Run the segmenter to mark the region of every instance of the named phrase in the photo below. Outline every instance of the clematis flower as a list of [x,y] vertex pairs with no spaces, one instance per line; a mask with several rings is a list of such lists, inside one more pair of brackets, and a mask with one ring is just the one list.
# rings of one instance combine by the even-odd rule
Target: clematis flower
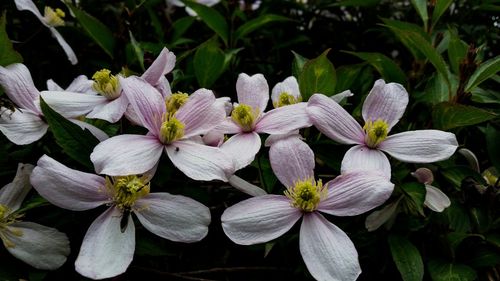
[[[40,139],[47,131],[48,125],[43,118],[43,114],[40,108],[39,103],[40,93],[34,85],[30,72],[25,65],[16,63],[5,67],[0,66],[0,82],[10,100],[20,108],[13,111],[11,109],[0,107],[0,131],[12,142],[18,145],[23,145],[32,143]],[[87,129],[101,141],[109,137],[103,131],[94,126],[76,119],[79,115],[74,112],[66,110],[63,108],[53,108],[58,112],[72,122],[79,126],[83,129]]]
[[48,6],[44,7],[44,15],[42,15],[32,0],[15,0],[16,8],[21,11],[25,10],[29,11],[35,15],[41,22],[44,25],[51,31],[52,35],[58,42],[63,49],[68,58],[69,61],[74,65],[78,63],[78,60],[74,52],[67,42],[64,39],[61,34],[57,31],[55,27],[64,26],[65,24],[64,18],[66,14],[62,10],[58,8],[54,9]]
[[227,182],[227,176],[233,173],[233,161],[218,148],[204,145],[193,138],[208,132],[225,119],[225,112],[223,103],[217,102],[212,92],[205,89],[198,90],[189,96],[183,93],[173,94],[165,101],[155,88],[139,77],[132,76],[127,78],[120,78],[121,85],[140,121],[140,125],[150,130],[147,135],[133,135],[127,134],[113,137],[97,145],[91,155],[91,159],[94,164],[97,173],[110,175],[139,174],[149,170],[157,164],[164,149],[174,165],[189,177],[198,180],[208,180],[219,179]]
[[438,130],[423,130],[409,131],[392,135],[388,135],[393,126],[397,123],[402,116],[408,103],[408,93],[400,84],[394,83],[387,84],[382,80],[377,80],[374,86],[366,98],[362,109],[362,113],[365,124],[363,129],[351,115],[335,102],[323,95],[317,93],[311,97],[308,103],[307,112],[315,126],[328,137],[340,143],[347,144],[355,144],[355,146],[348,150],[342,161],[342,171],[357,169],[377,169],[383,171],[389,178],[391,174],[391,167],[388,159],[382,151],[403,162],[418,163],[426,163],[444,160],[450,157],[458,147],[458,143],[454,134]]
[[17,212],[26,196],[31,188],[29,180],[30,176],[34,167],[29,164],[19,164],[16,175],[13,181],[0,189],[0,238],[8,251],[17,258],[36,268],[46,270],[53,270],[58,268],[64,264],[70,252],[69,242],[66,235],[53,228],[30,222],[21,221],[23,215]]
[[283,195],[264,195],[251,198],[226,209],[221,219],[224,232],[233,242],[243,245],[249,245],[267,242],[284,234],[298,221],[302,218],[299,237],[300,251],[307,268],[313,277],[318,280],[355,280],[361,272],[357,252],[351,240],[342,230],[327,220],[321,213],[339,216],[355,216],[374,208],[385,202],[392,192],[394,185],[387,180],[383,175],[372,171],[360,171],[344,174],[323,185],[321,180],[314,180],[314,155],[311,149],[303,142],[293,135],[273,145],[270,150],[270,159],[272,168],[278,179],[287,188]]
[[410,174],[417,179],[421,183],[425,184],[426,194],[424,204],[426,206],[430,209],[435,212],[442,212],[443,210],[451,205],[451,202],[447,195],[437,188],[431,185],[434,180],[432,171],[426,168],[419,168],[415,171]]
[[105,204],[109,208],[91,224],[83,240],[75,265],[76,271],[84,276],[95,279],[109,278],[125,272],[133,258],[135,247],[135,228],[131,213],[135,214],[140,223],[149,231],[163,238],[178,242],[194,242],[203,239],[207,234],[210,221],[210,212],[208,208],[194,200],[183,196],[166,193],[150,193],[149,175],[137,176],[130,176],[103,177],[71,169],[44,154],[39,160],[31,176],[31,181],[35,189],[50,202],[59,207],[75,211],[80,211],[92,209]]

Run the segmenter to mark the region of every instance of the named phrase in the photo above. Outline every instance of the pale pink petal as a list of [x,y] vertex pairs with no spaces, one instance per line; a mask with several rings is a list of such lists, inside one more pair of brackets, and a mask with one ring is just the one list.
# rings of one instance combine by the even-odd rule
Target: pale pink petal
[[260,137],[257,133],[253,132],[247,133],[240,133],[235,135],[230,138],[220,146],[220,149],[233,159],[235,172],[236,171],[243,168],[249,165],[253,161],[261,146],[261,141]]
[[394,186],[383,174],[373,171],[357,171],[339,176],[326,184],[328,191],[328,198],[323,201],[319,204],[318,210],[330,214],[338,216],[355,216],[366,212],[384,203],[390,196],[393,190]]
[[447,195],[444,193],[439,189],[431,185],[427,184],[425,186],[426,190],[426,193],[424,205],[426,206],[433,211],[437,212],[441,212],[446,208],[450,206],[451,202]]
[[226,117],[219,125],[214,128],[216,130],[222,132],[220,133],[229,134],[236,134],[242,132],[243,132],[240,126],[234,122],[231,118],[232,117]]
[[390,83],[386,84],[384,80],[380,79],[375,82],[373,87],[364,102],[362,110],[362,115],[366,123],[368,120],[374,121],[378,119],[382,119],[388,123],[390,129],[398,122],[403,115],[409,100],[409,95],[402,85],[395,83]]
[[436,130],[419,130],[415,131],[409,131],[392,135],[379,144],[378,148],[386,152],[393,157],[403,162],[418,163],[427,163],[439,161],[447,159],[454,153],[458,146],[458,145],[455,135],[452,133]]
[[276,108],[264,114],[259,120],[255,126],[255,131],[260,133],[277,134],[283,134],[291,132],[298,129],[312,126],[312,123],[306,111],[307,103],[296,103],[298,104],[289,105]]
[[180,141],[177,141],[165,147],[165,149],[172,163],[187,176],[193,179],[198,180],[208,181],[216,179],[224,181],[227,181],[229,176],[234,173],[234,166],[231,158],[218,148],[208,146],[200,144],[187,140]]
[[105,179],[99,176],[71,169],[44,154],[39,160],[31,176],[31,183],[40,195],[56,206],[66,209],[77,211],[88,210],[107,203],[111,201],[111,199],[107,192],[105,185]]
[[151,232],[161,237],[172,241],[189,243],[199,241],[207,235],[208,231],[208,226],[211,220],[210,211],[206,206],[188,197],[177,195],[173,195],[166,193],[151,193],[145,197],[137,200],[134,208],[134,212],[143,226]]
[[94,94],[98,95],[97,94],[93,88],[94,81],[89,79],[84,75],[78,75],[80,76],[76,77],[66,89],[66,91],[80,93]]
[[8,207],[9,214],[10,213],[18,210],[27,194],[31,190],[30,177],[33,170],[34,166],[30,164],[25,164],[19,163],[16,174],[12,182],[4,186],[0,191],[0,204]]
[[374,231],[384,224],[392,218],[393,218],[396,213],[397,208],[399,204],[401,198],[394,202],[377,211],[375,211],[369,215],[367,217],[365,221],[365,226],[366,228],[369,232]]
[[225,137],[224,133],[215,129],[212,129],[207,133],[203,135],[202,139],[203,143],[209,146],[218,147],[223,144]]
[[418,182],[425,184],[432,184],[434,180],[434,176],[431,170],[427,168],[423,167],[419,168],[414,172],[411,173],[412,176],[416,178]]
[[28,69],[24,64],[16,63],[5,67],[0,66],[0,83],[8,97],[18,106],[22,108],[28,109],[34,112],[40,113],[40,110],[36,106],[34,102],[39,96],[40,94],[34,85],[31,75]]
[[289,76],[282,82],[278,83],[274,86],[272,90],[271,97],[273,104],[277,103],[281,94],[285,93],[294,97],[298,100],[301,99],[301,96],[298,83],[296,78],[293,76]]
[[17,109],[13,112],[3,107],[0,110],[0,131],[12,142],[18,145],[23,145],[32,143],[43,137],[47,131],[48,125],[41,119],[40,115],[28,109]]
[[161,121],[166,112],[166,107],[164,99],[157,90],[143,79],[135,76],[124,78],[120,76],[120,84],[122,88],[122,92],[128,99],[133,109],[141,122],[140,124],[154,134],[159,134],[159,130],[161,125]]
[[238,79],[237,78],[236,89],[239,104],[243,104],[250,105],[253,109],[258,110],[262,113],[265,109],[267,105],[269,98],[269,87],[267,81],[262,74],[257,74],[250,76],[244,73],[240,73]]
[[245,200],[234,205],[226,209],[221,218],[223,230],[228,237],[234,242],[241,245],[249,245],[267,242],[279,237],[288,231],[302,216],[302,212],[298,209],[291,206],[290,201],[287,197],[280,195],[264,195]]
[[226,117],[224,106],[224,104],[216,101],[215,97],[212,91],[205,89],[199,89],[192,94],[184,105],[179,108],[175,115],[177,119],[185,125],[184,131],[185,137],[189,138],[189,137],[206,133],[221,123]]
[[161,77],[157,85],[155,85],[155,87],[160,93],[164,99],[172,95],[171,87],[169,82],[166,77]]
[[122,95],[117,98],[113,100],[108,100],[102,103],[95,106],[92,111],[87,114],[85,117],[93,119],[93,118],[105,120],[111,123],[114,123],[120,120],[124,114],[129,104],[129,102],[126,96],[122,94]]
[[357,251],[354,245],[345,232],[327,220],[320,214],[314,212],[304,215],[300,230],[300,251],[303,259],[311,275],[317,280],[353,281],[357,279],[361,272]]
[[229,179],[229,184],[235,188],[249,195],[253,196],[257,196],[266,195],[267,193],[266,191],[259,187],[235,175],[232,175]]
[[54,110],[62,115],[67,118],[73,118],[85,115],[90,112],[96,107],[109,103],[106,97],[98,95],[85,94],[62,91],[42,91],[41,94],[42,99]]
[[293,187],[298,180],[304,180],[313,177],[315,164],[314,153],[308,145],[295,135],[293,135],[275,142],[270,148],[269,155],[271,166],[273,171],[282,184],[288,187]]
[[45,23],[45,19],[44,18],[32,0],[15,0],[16,8],[21,11],[23,10],[27,10],[34,14],[42,23],[48,27],[49,26]]
[[94,279],[101,279],[113,277],[125,272],[127,268],[132,261],[135,249],[135,227],[132,218],[128,214],[128,224],[123,230],[120,223],[124,214],[115,207],[111,207],[96,219],[89,228],[83,240],[80,251],[75,263],[75,268],[77,272],[86,277]]
[[299,130],[295,130],[291,132],[284,134],[273,134],[268,136],[265,141],[264,145],[265,147],[269,147],[273,145],[274,143],[278,141],[289,137],[293,135],[294,136],[302,140],[303,139],[301,135],[300,134]]
[[12,255],[38,269],[49,270],[53,270],[58,268],[64,264],[70,252],[69,240],[65,234],[53,228],[30,222],[16,222],[7,227],[23,233],[21,236],[14,235],[8,231],[3,232],[14,245],[15,246],[6,248]]
[[350,90],[346,90],[338,94],[331,96],[330,95],[330,100],[331,99],[336,102],[339,103],[344,99],[348,97],[350,97],[354,95]]
[[154,87],[159,84],[161,77],[168,73],[173,69],[175,65],[176,57],[173,52],[170,52],[167,48],[163,48],[161,52],[155,60],[150,66],[143,74],[141,77]]
[[343,174],[351,171],[355,171],[360,170],[360,171],[369,170],[367,171],[373,170],[382,172],[389,180],[391,177],[391,167],[388,159],[386,155],[382,152],[376,149],[372,149],[364,145],[356,145],[348,150],[344,156],[341,165],[341,173]]
[[90,157],[98,174],[104,174],[114,176],[137,174],[143,173],[153,168],[159,160],[164,146],[160,142],[155,136],[147,136],[126,134],[110,138],[98,144],[94,149]]
[[51,79],[49,79],[49,81],[48,79],[46,83],[47,85],[47,90],[50,91],[63,91],[65,90],[56,83],[56,82]]
[[109,138],[109,137],[105,132],[98,128],[88,123],[75,119],[67,119],[70,121],[75,124],[79,126],[80,128],[89,130],[92,135],[93,135],[101,142]]
[[308,100],[307,112],[313,124],[324,134],[330,138],[340,143],[347,144],[364,144],[364,131],[355,119],[344,109],[336,102],[322,94],[315,94]]
[[71,64],[75,66],[78,62],[76,55],[71,47],[65,40],[59,32],[53,27],[49,27],[50,30],[53,36],[57,41],[62,48]]

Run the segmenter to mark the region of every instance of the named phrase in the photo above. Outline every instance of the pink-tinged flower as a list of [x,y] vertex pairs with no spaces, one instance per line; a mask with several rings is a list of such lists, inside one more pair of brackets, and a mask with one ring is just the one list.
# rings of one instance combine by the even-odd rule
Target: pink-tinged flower
[[[135,123],[139,123],[136,114],[129,105],[129,101],[123,93],[120,83],[120,75],[113,75],[110,70],[102,69],[94,74],[91,80],[85,81],[81,77],[73,87],[76,91],[68,92],[72,85],[65,91],[60,91],[42,92],[42,98],[52,107],[58,111],[72,112],[73,114],[84,115],[88,118],[93,118],[105,120],[109,122],[114,123],[120,120],[124,114],[131,121]],[[175,65],[175,55],[167,49],[165,47],[160,54],[150,67],[145,71],[141,77],[150,84],[156,88],[163,97],[168,97],[171,93],[170,84],[164,75],[171,71]],[[91,91],[87,88],[90,83]]]
[[364,128],[339,105],[324,95],[316,94],[311,97],[308,103],[307,112],[315,126],[328,137],[340,143],[347,144],[355,144],[355,146],[348,150],[342,162],[342,171],[357,169],[374,169],[383,171],[386,176],[390,177],[391,171],[389,160],[382,151],[403,162],[418,163],[425,163],[439,161],[449,158],[455,151],[458,145],[455,135],[451,133],[437,130],[425,130],[409,131],[388,136],[391,129],[399,120],[402,116],[408,103],[408,93],[400,84],[394,83],[387,84],[382,80],[377,80],[374,86],[365,100],[362,110],[362,115],[365,122]]
[[69,242],[67,236],[53,228],[30,222],[24,222],[20,220],[23,215],[18,212],[23,200],[31,189],[30,180],[30,175],[33,170],[33,166],[29,164],[19,164],[16,175],[13,181],[0,189],[0,238],[6,248],[12,255],[21,260],[36,268],[46,270],[53,270],[58,268],[64,264],[70,252]]
[[324,185],[314,179],[314,155],[311,149],[297,137],[291,136],[281,140],[272,146],[270,150],[270,157],[272,169],[282,184],[286,186],[285,195],[265,195],[251,198],[226,209],[221,218],[223,230],[229,238],[237,244],[248,245],[266,242],[279,237],[289,230],[297,221],[303,218],[300,229],[300,252],[311,275],[318,280],[355,280],[361,272],[357,252],[351,240],[342,230],[323,217],[320,212],[337,216],[355,216],[374,208],[385,202],[392,192],[394,185],[382,175],[372,171],[358,171],[342,175]]
[[[24,64],[13,64],[6,67],[0,66],[0,82],[10,100],[20,108],[13,111],[7,108],[0,107],[0,131],[12,142],[18,145],[22,145],[29,144],[38,140],[45,134],[48,128],[48,124],[43,119],[43,114],[40,108],[39,101],[40,93],[34,85],[30,72]],[[72,122],[84,129],[86,128],[100,140],[103,140],[109,137],[103,131],[94,126],[76,119],[79,115],[71,110],[64,110],[64,108],[56,108],[55,110]]]
[[435,212],[442,212],[443,210],[451,205],[451,202],[447,195],[437,188],[431,185],[434,180],[432,171],[426,168],[419,168],[415,171],[410,174],[415,177],[419,182],[425,185],[426,193],[424,204],[426,206],[430,209]]
[[262,74],[256,74],[252,76],[243,73],[239,75],[236,85],[238,104],[235,104],[231,114],[218,129],[226,134],[235,134],[224,143],[220,148],[230,155],[234,156],[235,170],[238,170],[250,164],[261,147],[261,141],[258,133],[277,134],[285,134],[298,129],[311,126],[311,124],[305,110],[307,103],[297,103],[277,108],[265,113],[264,112],[269,100],[269,87],[266,80]]
[[64,18],[66,14],[61,9],[57,8],[55,10],[48,6],[45,6],[44,11],[44,15],[42,15],[32,0],[15,0],[16,8],[21,11],[25,10],[29,11],[35,15],[41,22],[44,25],[51,31],[52,35],[58,42],[63,49],[68,58],[69,61],[74,65],[78,63],[78,60],[74,52],[67,42],[64,39],[61,34],[57,31],[55,27],[64,26],[65,24]]
[[198,180],[208,180],[219,179],[227,182],[227,176],[233,173],[233,161],[218,148],[204,145],[193,138],[206,133],[222,122],[225,117],[225,112],[223,103],[216,102],[215,96],[211,91],[204,89],[198,90],[191,95],[180,93],[173,94],[165,101],[155,88],[139,77],[132,76],[127,78],[120,78],[121,85],[140,121],[139,124],[149,130],[148,135],[122,135],[110,138],[95,147],[91,157],[97,173],[110,175],[139,174],[149,170],[157,164],[164,149],[175,166],[189,177]]
[[62,91],[77,93],[85,93],[98,94],[94,91],[93,86],[94,82],[93,81],[88,79],[86,75],[80,75],[74,79],[66,89],[65,89],[60,86],[54,81],[50,79],[46,81],[47,86],[47,90],[49,91],[64,92]]
[[149,175],[137,176],[131,176],[103,177],[71,169],[44,154],[39,160],[31,176],[31,181],[35,189],[50,202],[59,207],[75,211],[89,210],[102,205],[106,205],[110,207],[92,223],[83,240],[75,265],[77,271],[84,276],[95,279],[109,278],[125,272],[133,258],[135,247],[135,228],[131,214],[134,213],[141,224],[149,231],[163,238],[178,242],[197,242],[206,236],[211,218],[209,209],[200,203],[189,198],[183,196],[166,193],[150,193]]

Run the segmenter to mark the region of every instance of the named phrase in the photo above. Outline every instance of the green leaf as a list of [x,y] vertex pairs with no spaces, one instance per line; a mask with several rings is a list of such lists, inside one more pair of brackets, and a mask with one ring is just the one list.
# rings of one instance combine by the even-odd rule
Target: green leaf
[[432,14],[432,21],[431,28],[435,26],[435,25],[439,19],[444,13],[448,8],[453,1],[454,0],[437,0]]
[[299,85],[303,101],[307,101],[314,93],[321,93],[325,95],[330,96],[334,94],[336,81],[336,73],[333,64],[328,60],[327,55],[330,50],[329,48],[319,56],[306,62],[298,78]]
[[445,102],[436,105],[433,109],[432,116],[435,127],[442,130],[448,130],[453,128],[473,125],[493,119],[498,116],[491,112],[478,108],[472,106],[468,106],[459,104],[454,104]]
[[54,136],[57,143],[63,150],[66,154],[91,170],[93,170],[93,165],[89,158],[95,146],[100,142],[97,138],[91,134],[89,130],[82,130],[78,125],[74,124],[66,119],[61,115],[49,107],[41,97],[40,99],[40,105],[45,118]]
[[293,53],[294,57],[292,64],[292,75],[298,78],[305,64],[308,60],[308,59],[293,51],[290,51]]
[[497,74],[500,70],[500,56],[491,59],[487,61],[482,63],[472,75],[469,80],[465,88],[465,92],[469,92],[486,80]]
[[113,57],[113,52],[115,44],[113,33],[109,30],[107,26],[94,17],[82,10],[81,10],[70,4],[67,4],[75,16],[78,21],[86,32],[112,59]]
[[438,260],[431,260],[427,265],[430,274],[433,281],[469,281],[476,280],[477,276],[475,270],[468,266],[462,264],[450,263],[444,261]]
[[16,210],[16,213],[23,214],[27,212],[28,210],[39,207],[51,205],[47,200],[40,196],[36,196],[32,198],[30,198],[30,200],[25,202],[20,209]]
[[171,41],[174,42],[181,38],[181,37],[191,26],[195,20],[195,17],[187,16],[188,17],[181,18],[175,21],[172,26],[172,37]]
[[458,246],[467,238],[476,237],[476,238],[480,238],[484,240],[484,236],[477,234],[471,234],[459,232],[451,232],[446,235],[446,239],[454,256]]
[[263,15],[258,17],[247,22],[239,27],[234,33],[234,39],[235,41],[243,38],[250,33],[258,29],[262,29],[264,25],[274,22],[279,22],[290,21],[292,20],[288,18],[283,16],[271,14],[265,14]]
[[136,40],[131,31],[129,29],[129,34],[131,46],[142,70],[145,71],[144,62],[144,53],[139,44]]
[[410,183],[406,183],[400,186],[403,192],[404,192],[405,198],[404,202],[413,210],[416,211],[422,215],[425,215],[423,210],[426,193],[425,185],[415,182]]
[[417,248],[409,241],[404,237],[393,235],[388,236],[388,241],[392,255],[393,260],[395,263],[404,281],[418,281],[423,279],[424,272],[424,268],[421,256]]
[[405,85],[406,83],[406,75],[396,63],[391,59],[384,55],[380,53],[358,52],[350,52],[346,51],[344,52],[355,56],[367,62],[376,69],[379,74],[388,82],[396,82]]
[[418,25],[406,22],[388,19],[383,19],[384,25],[393,31],[397,37],[407,48],[417,60],[425,60],[426,56],[419,50],[412,45],[404,34],[406,31],[409,32],[418,33],[422,37],[428,42],[431,42],[431,37]]
[[481,175],[472,169],[468,166],[452,166],[441,169],[440,171],[444,178],[454,185],[454,189],[461,190],[462,181],[466,178],[471,177],[478,182],[484,184],[484,180]]
[[379,4],[381,0],[343,0],[326,6],[343,6],[347,7],[351,6],[356,7],[370,7],[375,6]]
[[412,5],[413,5],[423,22],[424,26],[424,30],[427,30],[428,21],[427,2],[429,1],[425,0],[411,0]]
[[223,51],[217,46],[217,42],[214,40],[210,40],[199,46],[197,50],[194,57],[194,69],[197,80],[199,85],[204,88],[209,88],[220,76],[224,70],[225,60],[226,57]]
[[450,99],[448,87],[447,86],[445,80],[441,74],[436,72],[429,79],[426,84],[423,92],[415,92],[413,95],[417,101],[421,101],[426,103],[435,104],[446,102]]
[[486,136],[486,143],[488,155],[492,164],[498,170],[496,171],[500,171],[500,148],[498,144],[498,142],[500,139],[500,129],[490,124],[488,124],[485,134]]
[[451,198],[451,205],[442,212],[435,215],[444,223],[448,224],[450,229],[454,230],[456,232],[461,232],[463,233],[470,232],[471,228],[471,224],[470,219],[468,212],[461,204]]
[[228,41],[228,27],[227,23],[225,19],[218,11],[213,8],[200,4],[190,1],[184,0],[183,2],[190,8],[195,11],[204,23],[211,29],[218,34],[225,44],[227,45]]
[[15,63],[21,63],[23,60],[22,56],[16,51],[15,51],[6,31],[6,12],[5,10],[0,18],[0,66],[6,66]]
[[451,69],[455,74],[459,74],[459,67],[460,63],[465,57],[467,53],[468,47],[468,45],[458,37],[456,31],[450,31],[450,40],[448,49],[447,54],[448,52],[448,58],[450,63]]
[[352,87],[364,67],[369,68],[363,62],[362,64],[346,65],[341,66],[337,69],[336,70],[337,81],[335,93],[339,93],[346,90],[352,89]]

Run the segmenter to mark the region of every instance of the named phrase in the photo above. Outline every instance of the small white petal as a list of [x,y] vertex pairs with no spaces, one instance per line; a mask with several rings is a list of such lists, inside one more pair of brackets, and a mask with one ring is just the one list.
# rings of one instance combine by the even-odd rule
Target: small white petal
[[10,212],[18,210],[27,194],[31,189],[30,176],[34,168],[34,166],[30,164],[25,164],[19,163],[16,174],[14,180],[10,183],[4,186],[0,191],[0,204],[8,207]]
[[234,175],[229,178],[229,184],[239,190],[249,195],[253,196],[257,196],[266,195],[267,193],[266,191],[259,187],[253,184],[252,184],[245,180],[235,175]]
[[0,110],[0,131],[12,142],[18,145],[23,145],[32,143],[43,137],[47,131],[49,125],[43,121],[40,115],[28,109],[17,109],[13,112],[3,107]]
[[344,156],[341,165],[341,173],[343,174],[352,171],[368,171],[373,170],[382,172],[389,180],[391,177],[391,167],[388,159],[386,155],[382,152],[376,149],[372,149],[364,145],[356,145],[348,150]]
[[436,212],[442,212],[443,210],[451,205],[451,202],[447,195],[444,193],[439,189],[431,185],[425,184],[426,190],[426,194],[424,204],[426,206],[430,209]]
[[398,200],[392,203],[377,211],[375,211],[366,217],[365,226],[368,231],[374,231],[391,219],[394,215],[397,209],[400,199],[398,199]]
[[262,74],[257,74],[250,76],[244,73],[240,73],[238,77],[236,87],[238,102],[242,104],[250,105],[254,110],[258,110],[262,113],[266,109],[269,98],[269,87],[267,81]]
[[241,169],[249,165],[253,161],[261,146],[261,141],[260,137],[257,133],[253,132],[247,133],[240,133],[235,135],[230,138],[220,146],[220,149],[233,159],[234,165],[235,165],[234,170],[236,171]]

